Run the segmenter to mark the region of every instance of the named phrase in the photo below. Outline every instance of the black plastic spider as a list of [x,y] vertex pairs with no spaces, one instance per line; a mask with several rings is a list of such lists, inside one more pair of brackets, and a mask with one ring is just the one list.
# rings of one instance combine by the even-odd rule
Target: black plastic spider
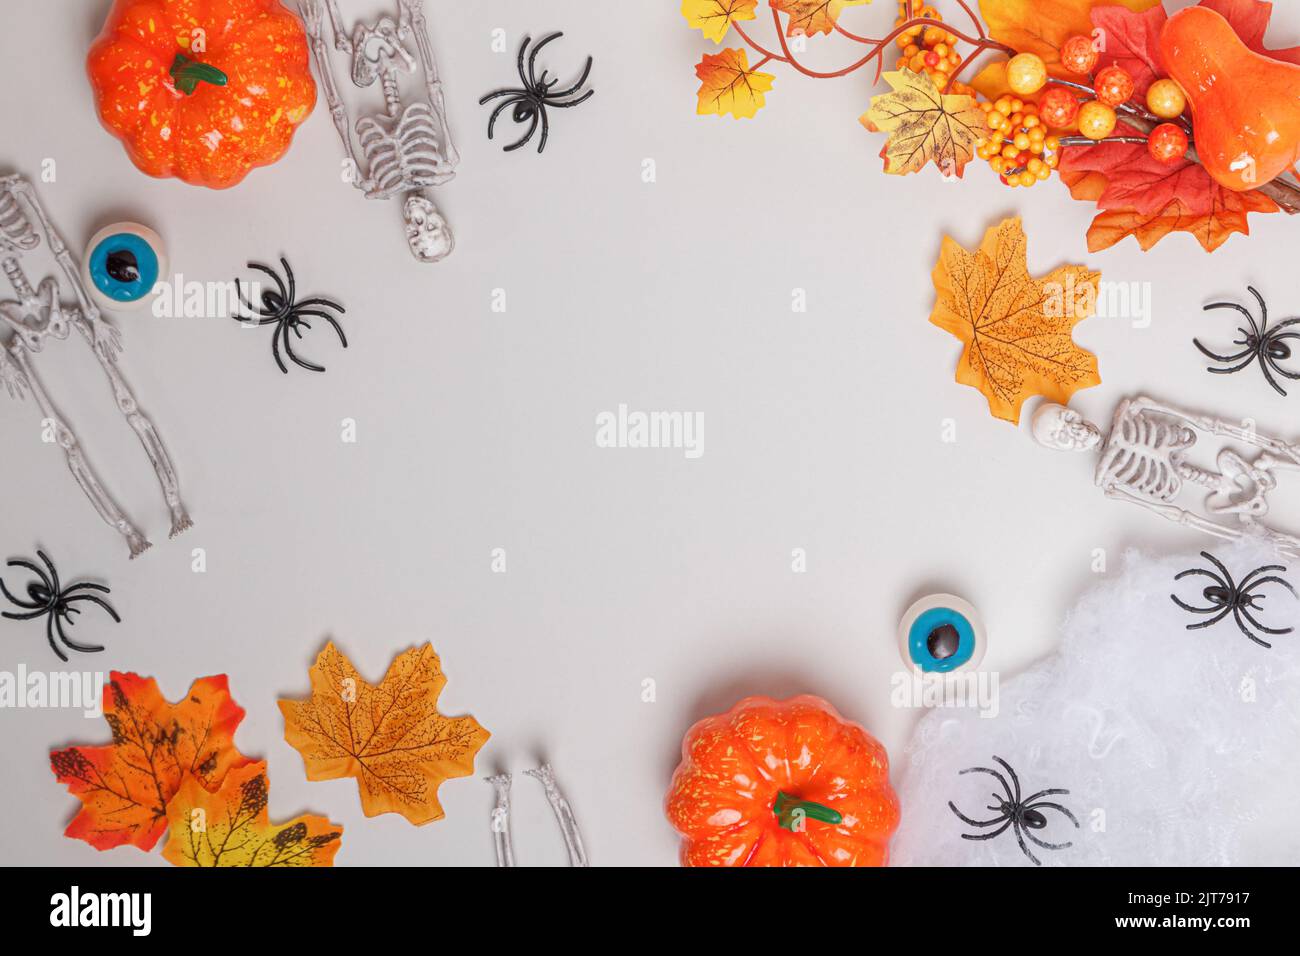
[[991,794],[996,804],[989,805],[988,809],[997,812],[999,816],[987,821],[978,821],[966,816],[950,800],[948,805],[957,817],[973,827],[980,828],[1002,825],[992,832],[981,834],[962,834],[963,839],[980,841],[993,839],[1012,827],[1021,849],[1035,865],[1042,865],[1027,846],[1025,840],[1045,849],[1056,850],[1072,847],[1072,842],[1057,844],[1049,843],[1035,837],[1031,831],[1044,829],[1049,822],[1039,808],[1053,809],[1063,814],[1079,829],[1079,823],[1071,811],[1058,803],[1041,800],[1044,796],[1069,794],[1067,789],[1045,789],[1022,799],[1020,783],[1016,774],[1007,762],[995,755],[991,758],[1002,766],[1010,777],[1011,783],[997,770],[984,767],[975,767],[960,771],[960,774],[979,772],[995,776],[1007,794],[1005,799],[996,793]]
[[1268,583],[1280,584],[1294,595],[1300,597],[1290,583],[1270,572],[1286,572],[1286,567],[1279,565],[1262,566],[1251,572],[1238,585],[1223,563],[1207,552],[1201,552],[1201,556],[1211,562],[1221,574],[1200,568],[1187,569],[1174,577],[1176,581],[1189,576],[1202,576],[1211,578],[1215,583],[1203,589],[1202,596],[1210,603],[1210,607],[1198,608],[1186,603],[1175,595],[1169,595],[1179,607],[1196,614],[1213,614],[1211,619],[1187,625],[1188,630],[1207,628],[1219,622],[1231,613],[1238,627],[1246,637],[1268,649],[1273,646],[1251,632],[1247,623],[1262,633],[1272,635],[1284,635],[1293,632],[1293,627],[1279,629],[1263,626],[1250,612],[1264,610],[1259,603],[1265,596],[1251,593],[1256,589]]
[[272,340],[272,351],[279,368],[287,375],[288,370],[281,356],[280,341],[283,337],[284,350],[290,360],[302,368],[317,372],[324,372],[326,368],[299,358],[292,349],[290,331],[301,341],[302,335],[301,328],[312,328],[302,316],[314,316],[324,319],[333,327],[345,349],[348,345],[344,332],[335,318],[321,309],[332,309],[342,313],[346,311],[342,305],[325,298],[311,298],[296,302],[296,287],[294,274],[286,259],[282,257],[280,261],[285,273],[287,285],[276,272],[264,264],[248,262],[248,268],[263,272],[274,280],[277,289],[266,289],[261,292],[261,309],[247,301],[240,287],[239,278],[235,280],[237,296],[246,313],[234,317],[240,323],[255,319],[257,325],[277,324]]
[[48,574],[29,561],[18,559],[8,560],[8,566],[29,569],[38,579],[27,584],[27,600],[14,596],[0,578],[0,591],[13,604],[23,609],[23,612],[0,612],[0,616],[14,620],[32,620],[48,614],[47,639],[50,646],[62,661],[69,660],[56,642],[55,638],[65,646],[77,652],[97,652],[105,650],[103,646],[79,644],[68,638],[64,631],[64,620],[70,626],[75,623],[71,616],[80,613],[80,609],[72,606],[75,602],[87,601],[100,606],[118,623],[122,621],[115,609],[104,600],[92,594],[74,593],[84,591],[111,592],[108,587],[92,583],[78,582],[63,588],[56,570],[49,558],[39,550],[37,554],[47,570]]
[[1216,374],[1231,374],[1246,368],[1258,359],[1265,378],[1276,391],[1285,397],[1287,393],[1274,377],[1274,373],[1291,380],[1300,380],[1300,372],[1291,372],[1280,367],[1278,363],[1291,359],[1294,349],[1283,340],[1300,339],[1300,332],[1283,330],[1300,324],[1300,318],[1293,318],[1282,322],[1270,330],[1268,326],[1268,311],[1265,301],[1256,289],[1248,286],[1248,290],[1257,301],[1261,310],[1261,317],[1258,323],[1246,308],[1236,303],[1223,302],[1207,304],[1203,310],[1232,309],[1245,316],[1251,329],[1238,327],[1243,337],[1232,344],[1243,346],[1243,350],[1231,355],[1220,355],[1207,349],[1195,338],[1192,343],[1207,357],[1230,366],[1225,368],[1211,368],[1206,371]]
[[547,80],[548,73],[544,70],[539,79],[535,72],[535,61],[542,48],[552,41],[563,36],[563,32],[555,32],[545,37],[528,53],[530,37],[525,37],[518,54],[518,72],[523,87],[502,89],[485,95],[479,102],[483,105],[496,98],[507,97],[492,111],[488,126],[488,139],[493,139],[495,122],[503,111],[513,105],[512,120],[517,124],[530,123],[526,133],[517,141],[503,149],[507,152],[513,151],[527,144],[536,132],[540,121],[541,133],[538,152],[543,152],[548,137],[549,125],[546,107],[567,108],[577,106],[594,95],[594,90],[588,90],[576,99],[564,102],[563,98],[574,94],[581,88],[588,78],[593,62],[590,56],[580,77],[573,85],[563,91],[552,91],[558,79]]

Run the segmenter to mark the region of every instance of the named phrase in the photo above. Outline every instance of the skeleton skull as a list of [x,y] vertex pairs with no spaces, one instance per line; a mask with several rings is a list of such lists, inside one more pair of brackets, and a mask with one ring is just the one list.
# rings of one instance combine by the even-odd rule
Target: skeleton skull
[[1032,432],[1035,440],[1046,447],[1061,451],[1083,451],[1096,447],[1102,438],[1098,426],[1087,421],[1078,413],[1064,406],[1052,403],[1045,403],[1035,413],[1032,420]]
[[414,257],[423,262],[436,262],[450,254],[454,247],[454,238],[449,226],[430,199],[418,192],[409,194],[404,205],[404,216],[409,247]]

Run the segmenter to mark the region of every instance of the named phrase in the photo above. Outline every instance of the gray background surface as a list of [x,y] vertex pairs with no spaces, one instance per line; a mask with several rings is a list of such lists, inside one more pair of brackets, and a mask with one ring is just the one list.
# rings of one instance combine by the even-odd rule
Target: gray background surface
[[[153,473],[81,343],[57,344],[39,359],[43,376],[114,493],[156,543],[138,562],[89,508],[54,446],[41,444],[36,406],[0,400],[0,453],[5,481],[0,546],[6,556],[49,550],[65,575],[107,580],[124,624],[85,620],[78,631],[109,646],[72,666],[153,674],[173,700],[198,676],[225,672],[248,715],[236,738],[243,752],[269,760],[273,817],[316,811],[347,827],[338,864],[490,864],[488,772],[552,761],[578,816],[593,864],[673,865],[678,844],[660,809],[687,726],[749,694],[820,693],[900,754],[918,714],[890,707],[889,678],[900,668],[893,629],[913,597],[951,589],[980,607],[992,636],[985,664],[1008,676],[1053,648],[1060,619],[1093,579],[1094,549],[1105,549],[1112,569],[1126,546],[1191,549],[1197,536],[1100,497],[1087,459],[1053,455],[987,412],[983,396],[952,381],[960,343],[930,324],[932,266],[945,233],[970,246],[1005,214],[1024,214],[1034,272],[1072,261],[1101,268],[1107,281],[1149,283],[1156,319],[1144,330],[1121,318],[1087,320],[1076,337],[1100,357],[1104,385],[1077,395],[1075,407],[1104,422],[1119,398],[1141,391],[1296,435],[1300,417],[1254,373],[1211,379],[1189,340],[1230,341],[1228,319],[1202,315],[1201,304],[1257,284],[1280,314],[1299,312],[1294,222],[1263,216],[1211,258],[1187,235],[1141,254],[1133,240],[1091,256],[1083,237],[1093,211],[1055,183],[1009,192],[980,164],[959,184],[880,173],[880,139],[857,124],[871,97],[870,75],[815,82],[781,69],[757,121],[695,117],[696,61],[712,49],[669,2],[430,2],[430,18],[463,165],[437,197],[459,236],[456,254],[437,266],[419,266],[406,254],[397,206],[368,202],[339,179],[339,142],[320,105],[282,162],[221,193],[143,177],[96,120],[82,61],[109,5],[103,0],[6,0],[0,79],[1,168],[37,177],[46,158],[57,161],[57,182],[40,187],[46,203],[77,253],[97,226],[130,217],[156,226],[186,279],[231,279],[247,261],[289,256],[305,292],[334,295],[347,306],[348,351],[316,331],[302,350],[330,371],[281,376],[266,335],[226,321],[122,315],[123,368],[172,449],[196,528],[172,542]],[[432,640],[449,678],[441,710],[475,715],[493,733],[472,777],[442,786],[446,819],[416,830],[396,815],[363,818],[354,780],[307,783],[274,701],[308,692],[308,666],[330,636],[373,681],[402,648]],[[163,864],[160,852],[97,851],[60,835],[77,804],[50,776],[50,747],[106,740],[106,727],[74,711],[0,710],[0,859],[11,864]],[[479,96],[510,81],[520,34],[564,28],[547,64],[565,75],[592,52],[594,99],[556,116],[547,152],[504,154],[487,140]],[[617,407],[703,412],[706,453],[596,448],[594,416]],[[564,849],[538,784],[522,777],[515,785],[515,851],[521,865],[560,864]],[[39,628],[1,621],[0,670],[54,666]],[[1273,46],[1300,41],[1300,11],[1285,3],[1274,12]],[[844,21],[879,35],[895,11],[884,1]],[[508,573],[491,573],[491,549],[507,549]],[[792,289],[807,289],[808,312],[791,313]],[[807,573],[791,573],[793,548],[807,549]],[[191,549],[206,549],[207,573],[191,572]],[[489,48],[496,27],[508,31],[508,54]],[[357,421],[357,443],[340,441],[341,420]],[[506,289],[508,312],[491,311],[493,289]],[[857,55],[832,39],[828,62]],[[657,164],[657,182],[641,181],[644,159]],[[644,680],[656,681],[656,702],[642,702]],[[353,1],[347,15],[380,7]],[[940,440],[950,418],[958,441]]]

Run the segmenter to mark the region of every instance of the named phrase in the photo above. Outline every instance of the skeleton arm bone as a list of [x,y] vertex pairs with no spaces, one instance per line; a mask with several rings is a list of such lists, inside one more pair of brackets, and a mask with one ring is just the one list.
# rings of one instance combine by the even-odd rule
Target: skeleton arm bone
[[[300,0],[300,11],[306,25],[310,47],[331,116],[352,168],[359,180],[355,185],[364,190],[372,189],[373,184],[358,158],[351,135],[347,108],[337,87],[330,63],[328,47],[323,37],[321,0]],[[345,47],[339,45],[339,38],[343,36],[334,0],[329,0],[329,9],[332,29],[335,35],[336,46],[342,51]],[[345,52],[351,53],[351,43],[347,42]]]
[[445,145],[447,163],[453,167],[459,164],[460,156],[454,144],[447,119],[442,86],[429,37],[427,22],[423,10],[423,0],[398,0],[401,6],[413,24],[418,53],[423,67],[427,91],[430,103],[438,116]]

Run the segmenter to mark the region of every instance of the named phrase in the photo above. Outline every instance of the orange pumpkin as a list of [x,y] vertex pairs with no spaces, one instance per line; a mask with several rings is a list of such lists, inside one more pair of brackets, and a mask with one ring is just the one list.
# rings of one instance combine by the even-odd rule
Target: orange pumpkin
[[1251,50],[1222,15],[1208,7],[1194,6],[1173,14],[1161,30],[1160,47],[1163,66],[1185,93],[1192,112],[1195,150],[1208,173],[1221,185],[1232,191],[1248,191],[1271,181],[1300,160],[1300,65],[1277,60]]
[[317,97],[302,23],[277,0],[116,0],[102,33],[90,51],[87,64],[101,121],[125,146],[134,164],[152,177],[177,177],[188,183],[222,189],[238,184],[252,168],[275,162],[287,151],[296,128],[309,116]]
[[728,712],[701,720],[688,731],[666,803],[667,818],[684,839],[680,861],[686,866],[884,866],[889,841],[899,822],[898,801],[889,783],[888,758],[883,746],[857,724],[845,720],[824,700],[806,694],[780,702],[764,697],[745,698]]

